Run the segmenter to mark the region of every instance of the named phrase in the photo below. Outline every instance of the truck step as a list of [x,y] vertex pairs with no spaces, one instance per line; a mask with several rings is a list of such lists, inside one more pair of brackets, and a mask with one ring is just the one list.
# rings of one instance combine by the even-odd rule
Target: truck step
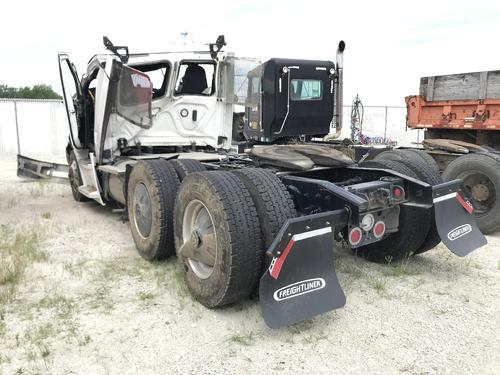
[[100,197],[99,193],[95,187],[87,185],[83,185],[78,187],[79,192],[83,194],[85,196],[91,199],[96,199],[100,198]]

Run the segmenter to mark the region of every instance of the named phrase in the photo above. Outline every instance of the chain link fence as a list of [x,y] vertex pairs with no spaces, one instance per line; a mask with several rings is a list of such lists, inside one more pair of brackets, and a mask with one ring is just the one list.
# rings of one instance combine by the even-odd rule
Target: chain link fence
[[[58,158],[64,157],[65,149],[68,139],[68,128],[65,110],[62,100],[42,100],[0,99],[0,155],[14,155],[19,152],[27,156]],[[364,106],[364,119],[362,127],[363,134],[372,137],[386,137],[398,142],[398,145],[408,146],[422,139],[422,134],[415,130],[406,130],[405,125],[406,108],[389,106]],[[344,116],[342,138],[350,138],[351,132],[350,116],[351,112],[351,106],[344,106]]]

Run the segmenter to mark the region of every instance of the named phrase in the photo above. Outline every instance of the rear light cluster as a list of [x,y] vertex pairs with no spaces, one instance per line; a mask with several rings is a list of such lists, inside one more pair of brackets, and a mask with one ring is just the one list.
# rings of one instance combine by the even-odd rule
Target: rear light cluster
[[363,216],[360,222],[360,227],[355,227],[350,230],[348,236],[349,242],[352,246],[356,246],[362,242],[363,236],[363,232],[367,233],[371,232],[376,239],[380,239],[384,236],[386,229],[385,223],[381,220],[375,222],[375,218],[373,214],[367,214]]

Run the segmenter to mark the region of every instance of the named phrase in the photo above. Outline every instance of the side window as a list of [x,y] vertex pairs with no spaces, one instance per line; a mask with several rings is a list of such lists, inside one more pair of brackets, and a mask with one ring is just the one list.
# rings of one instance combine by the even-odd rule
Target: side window
[[305,100],[322,100],[322,81],[318,80],[306,79],[291,79],[291,91],[290,96],[292,100],[302,101]]
[[215,67],[214,63],[208,62],[183,62],[180,66],[179,74],[175,88],[175,95],[204,95],[209,96],[213,94],[215,90],[214,84],[215,80]]
[[162,62],[158,63],[154,63],[139,65],[131,65],[131,67],[144,73],[148,75],[153,85],[152,93],[152,98],[154,99],[162,97],[165,93],[167,87],[168,75],[170,68],[169,64],[166,62]]

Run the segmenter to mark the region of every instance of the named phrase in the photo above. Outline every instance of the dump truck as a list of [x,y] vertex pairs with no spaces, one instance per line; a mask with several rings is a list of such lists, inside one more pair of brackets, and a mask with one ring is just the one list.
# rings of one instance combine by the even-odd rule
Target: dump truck
[[[430,250],[442,241],[453,253],[463,257],[486,243],[470,212],[470,197],[461,180],[433,184],[439,173],[426,165],[424,153],[414,151],[407,163],[390,160],[380,160],[369,165],[359,166],[338,145],[324,140],[338,137],[342,128],[343,40],[339,43],[336,61],[273,58],[263,62],[255,58],[238,57],[224,50],[225,38],[221,36],[205,50],[133,54],[124,46],[116,46],[104,37],[106,53],[93,56],[81,78],[66,53],[59,55],[59,65],[70,135],[67,151],[69,181],[74,199],[79,202],[92,200],[119,210],[129,220],[131,233],[139,255],[150,262],[177,256],[187,287],[196,300],[208,308],[215,308],[241,301],[257,291],[264,320],[270,328],[283,327],[344,306],[346,298],[335,272],[333,249],[340,243],[348,244],[354,254],[374,261],[391,262]],[[45,177],[56,167],[19,156],[19,174]]]
[[500,191],[500,71],[497,70],[436,76],[421,77],[419,95],[406,97],[407,115],[407,127],[411,129],[425,129],[423,144],[427,152],[434,160],[441,171],[445,180],[462,179],[472,199],[471,201],[479,228],[485,233],[490,233],[500,229],[500,209],[497,195]]

